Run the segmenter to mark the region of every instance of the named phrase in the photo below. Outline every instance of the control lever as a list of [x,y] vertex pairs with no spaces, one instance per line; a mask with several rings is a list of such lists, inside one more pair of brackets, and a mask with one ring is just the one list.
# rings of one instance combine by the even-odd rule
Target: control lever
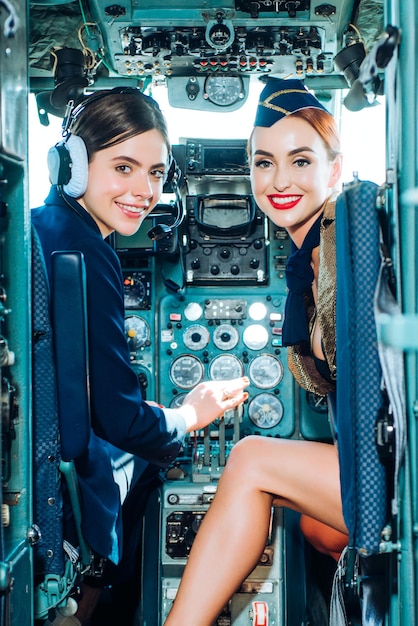
[[203,463],[204,467],[209,467],[210,465],[210,430],[208,425],[204,429],[204,454]]
[[226,450],[225,427],[225,421],[224,417],[220,419],[219,428],[219,466],[224,467],[226,463]]

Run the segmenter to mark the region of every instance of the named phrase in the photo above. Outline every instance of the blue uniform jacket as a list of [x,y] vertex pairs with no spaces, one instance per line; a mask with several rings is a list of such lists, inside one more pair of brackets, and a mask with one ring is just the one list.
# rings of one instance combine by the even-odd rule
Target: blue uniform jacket
[[[179,452],[186,430],[185,420],[176,409],[162,409],[150,406],[143,401],[137,378],[130,365],[129,352],[124,329],[124,304],[121,266],[117,255],[103,238],[95,221],[74,199],[64,196],[53,185],[43,207],[32,209],[32,220],[41,241],[49,276],[51,271],[50,254],[58,250],[78,250],[83,253],[86,267],[92,427],[88,450],[76,461],[83,501],[83,531],[87,540],[95,551],[115,563],[120,559],[122,547],[121,512],[119,488],[114,482],[108,442],[120,449],[138,456],[162,468],[174,460]],[[77,337],[68,337],[69,342],[77,341]]]

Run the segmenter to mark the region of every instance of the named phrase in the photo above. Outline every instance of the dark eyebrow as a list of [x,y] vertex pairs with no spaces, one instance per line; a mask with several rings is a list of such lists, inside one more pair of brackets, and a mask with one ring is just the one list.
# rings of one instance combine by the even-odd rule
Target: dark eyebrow
[[304,152],[310,152],[314,153],[315,151],[311,148],[307,146],[302,146],[302,147],[291,150],[288,154],[290,155],[288,156],[292,156],[299,153]]
[[116,161],[125,161],[134,165],[140,165],[139,161],[131,157],[126,156],[122,155],[117,155],[111,160]]
[[254,156],[257,155],[261,155],[271,157],[273,157],[273,154],[269,152],[262,150],[257,150],[254,152]]
[[[140,162],[135,159],[131,157],[120,155],[118,155],[111,160],[116,161],[124,161],[136,166],[141,166]],[[151,169],[157,169],[166,167],[166,163],[159,163],[152,165]]]
[[[288,155],[293,156],[302,152],[310,152],[314,153],[315,151],[311,148],[307,146],[301,146],[303,147],[292,149],[294,150],[289,151]],[[271,153],[260,149],[254,152],[254,156],[257,155],[261,155],[269,157],[273,157],[275,156]]]

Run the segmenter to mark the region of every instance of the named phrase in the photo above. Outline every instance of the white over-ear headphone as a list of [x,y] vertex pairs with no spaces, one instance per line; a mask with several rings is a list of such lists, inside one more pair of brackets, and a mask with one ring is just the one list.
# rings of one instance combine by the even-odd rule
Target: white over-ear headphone
[[65,193],[74,198],[79,198],[84,195],[87,188],[88,178],[88,158],[86,146],[82,138],[76,135],[69,134],[66,138],[51,148],[48,153],[48,165],[51,183],[62,187]]
[[71,130],[80,113],[92,102],[107,96],[110,93],[121,92],[122,88],[116,88],[110,91],[98,92],[92,95],[88,96],[76,106],[74,106],[74,101],[70,101],[67,106],[67,111],[63,123],[63,131],[64,139],[51,148],[48,153],[48,165],[51,183],[62,188],[65,193],[70,196],[76,198],[83,196],[87,188],[88,180],[88,155],[86,146],[82,138],[76,135],[71,134]]

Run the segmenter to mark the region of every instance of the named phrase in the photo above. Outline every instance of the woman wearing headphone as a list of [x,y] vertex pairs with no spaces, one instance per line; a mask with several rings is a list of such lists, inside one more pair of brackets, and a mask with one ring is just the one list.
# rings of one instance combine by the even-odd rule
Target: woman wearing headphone
[[[335,343],[335,199],[331,193],[341,174],[340,146],[335,121],[316,98],[309,93],[300,81],[269,79],[260,97],[253,131],[249,141],[249,152],[252,188],[257,204],[276,225],[286,229],[292,241],[292,253],[288,259],[286,271],[288,289],[283,330],[283,345],[288,346],[289,366],[297,382],[309,391],[328,396],[330,404],[334,405],[336,384]],[[338,559],[349,538],[342,512],[338,455],[336,445],[311,441],[291,440],[252,436],[242,439],[232,450],[220,480],[216,495],[197,533],[174,604],[165,626],[211,626],[225,605],[259,561],[268,537],[272,505],[288,507],[300,513],[302,530],[317,549]]]
[[[140,497],[142,484],[148,484],[160,468],[166,468],[177,456],[187,432],[202,428],[245,399],[248,379],[242,378],[231,381],[203,382],[189,393],[179,409],[167,409],[143,400],[137,377],[130,365],[129,351],[124,330],[124,303],[121,266],[117,255],[104,239],[114,231],[126,236],[134,234],[160,199],[171,156],[171,152],[165,120],[156,102],[135,89],[118,89],[90,96],[75,109],[68,120],[64,141],[51,149],[49,159],[52,187],[43,207],[32,210],[32,222],[40,238],[49,275],[51,271],[51,252],[58,250],[77,250],[83,253],[86,269],[92,430],[88,450],[76,462],[84,504],[83,525],[85,536],[93,551],[117,565],[122,557],[122,517],[121,500],[136,487],[134,495]],[[77,614],[82,623],[84,616],[82,604]],[[138,533],[137,524],[131,522],[132,530]],[[133,456],[127,464],[125,452]],[[125,532],[124,545],[130,541]]]

